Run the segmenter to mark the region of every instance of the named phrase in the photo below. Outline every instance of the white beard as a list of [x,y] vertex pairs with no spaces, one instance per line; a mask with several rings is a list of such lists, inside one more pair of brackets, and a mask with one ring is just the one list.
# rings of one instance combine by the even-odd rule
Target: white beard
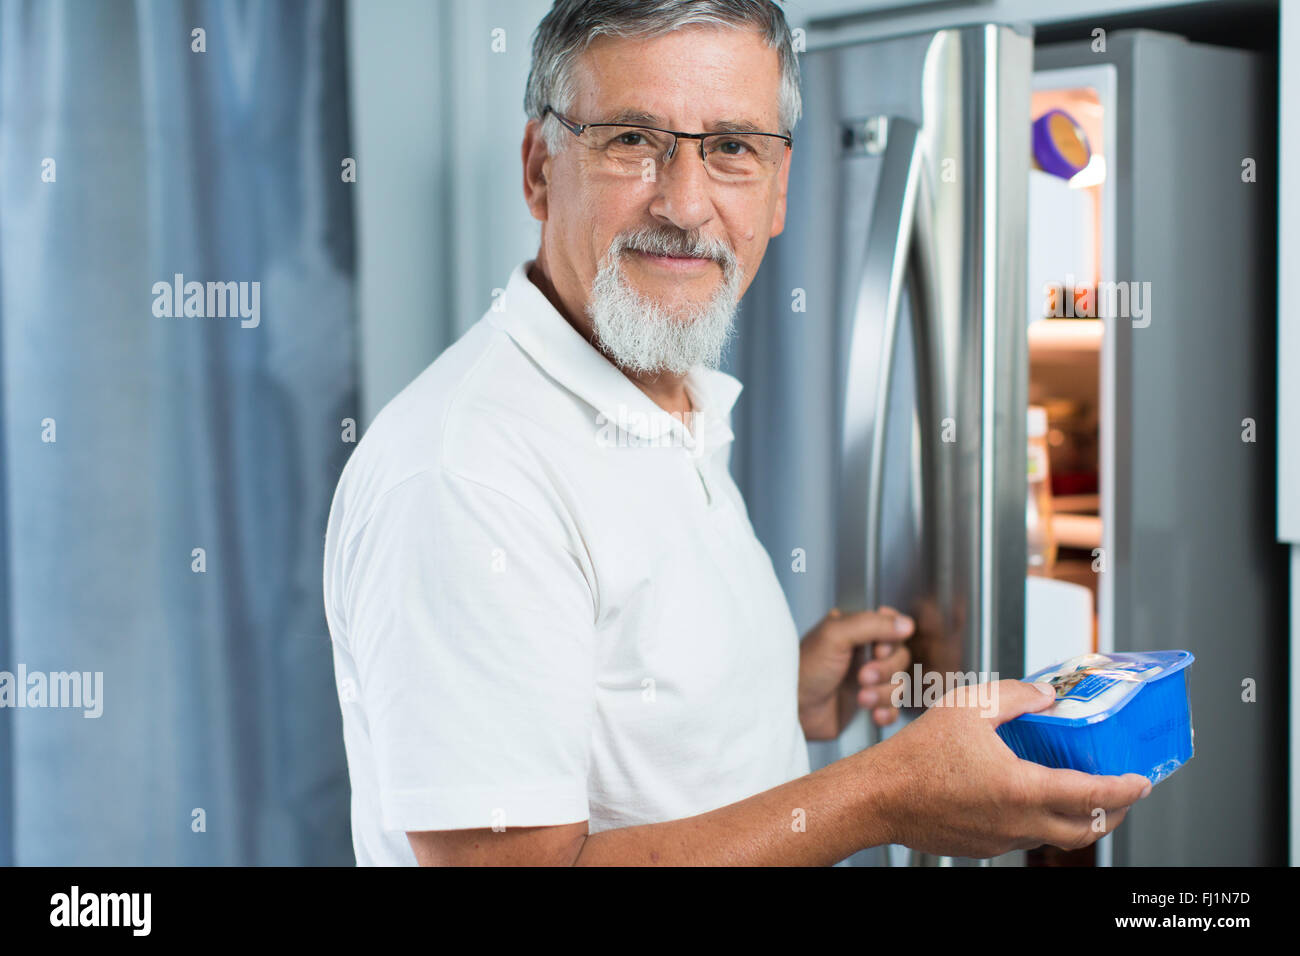
[[[703,239],[689,247],[649,230],[617,236],[595,278],[587,311],[593,322],[596,344],[621,369],[635,373],[668,372],[682,376],[697,365],[717,368],[734,331],[734,318],[740,294],[742,273],[731,250],[719,241]],[[668,254],[702,254],[714,257],[723,268],[723,281],[714,296],[702,306],[691,306],[671,311],[638,293],[628,282],[621,269],[621,255],[627,247]]]

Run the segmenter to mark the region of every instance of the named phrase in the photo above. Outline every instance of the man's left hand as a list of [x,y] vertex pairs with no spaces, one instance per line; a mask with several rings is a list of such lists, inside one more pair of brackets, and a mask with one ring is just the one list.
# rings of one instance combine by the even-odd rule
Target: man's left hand
[[[877,610],[845,614],[834,608],[801,642],[798,696],[800,721],[807,740],[827,740],[836,738],[859,707],[870,709],[873,720],[881,727],[897,719],[897,711],[891,699],[894,675],[907,669],[912,656],[904,643],[914,632],[914,621],[892,608],[883,606]],[[854,673],[850,673],[858,647],[866,647],[865,661]]]

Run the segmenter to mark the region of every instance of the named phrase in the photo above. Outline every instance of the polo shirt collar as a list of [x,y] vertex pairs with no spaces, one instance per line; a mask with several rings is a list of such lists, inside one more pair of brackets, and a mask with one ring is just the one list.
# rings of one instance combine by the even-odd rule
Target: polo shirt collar
[[710,450],[735,439],[729,423],[730,412],[743,387],[737,379],[724,372],[699,365],[687,373],[685,384],[697,414],[693,417],[694,433],[653,401],[561,315],[528,276],[533,259],[514,268],[498,307],[488,313],[489,322],[504,331],[554,379],[596,409],[614,427],[648,441],[670,439],[698,452]]

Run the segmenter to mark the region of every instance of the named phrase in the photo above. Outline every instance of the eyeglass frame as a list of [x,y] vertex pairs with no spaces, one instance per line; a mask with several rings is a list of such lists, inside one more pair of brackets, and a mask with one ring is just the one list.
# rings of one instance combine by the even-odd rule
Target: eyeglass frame
[[[730,135],[757,135],[783,140],[788,151],[793,149],[793,135],[778,133],[736,130],[711,132],[691,133],[646,126],[641,124],[604,122],[581,124],[576,123],[561,114],[548,104],[544,108],[541,115],[543,121],[548,114],[555,116],[562,126],[579,138],[588,128],[615,127],[645,130],[669,135],[673,137],[673,143],[663,160],[668,163],[675,156],[678,146],[678,141],[683,138],[698,141],[702,163],[708,170],[708,162],[704,152],[703,141],[707,138]],[[779,164],[774,170],[781,169]]]

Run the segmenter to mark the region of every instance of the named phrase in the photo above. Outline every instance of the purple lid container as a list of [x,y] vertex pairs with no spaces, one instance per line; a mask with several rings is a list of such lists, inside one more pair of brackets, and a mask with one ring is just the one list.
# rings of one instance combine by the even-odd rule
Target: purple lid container
[[[1034,158],[1043,171],[1067,180],[1071,178],[1085,167],[1091,157],[1091,151],[1081,126],[1065,111],[1052,108],[1032,123],[1032,145]],[[1063,123],[1069,123],[1083,151],[1082,163],[1076,154],[1072,159],[1070,153],[1077,153],[1077,149],[1070,149],[1070,143],[1063,149],[1053,131],[1054,125],[1060,132]]]

